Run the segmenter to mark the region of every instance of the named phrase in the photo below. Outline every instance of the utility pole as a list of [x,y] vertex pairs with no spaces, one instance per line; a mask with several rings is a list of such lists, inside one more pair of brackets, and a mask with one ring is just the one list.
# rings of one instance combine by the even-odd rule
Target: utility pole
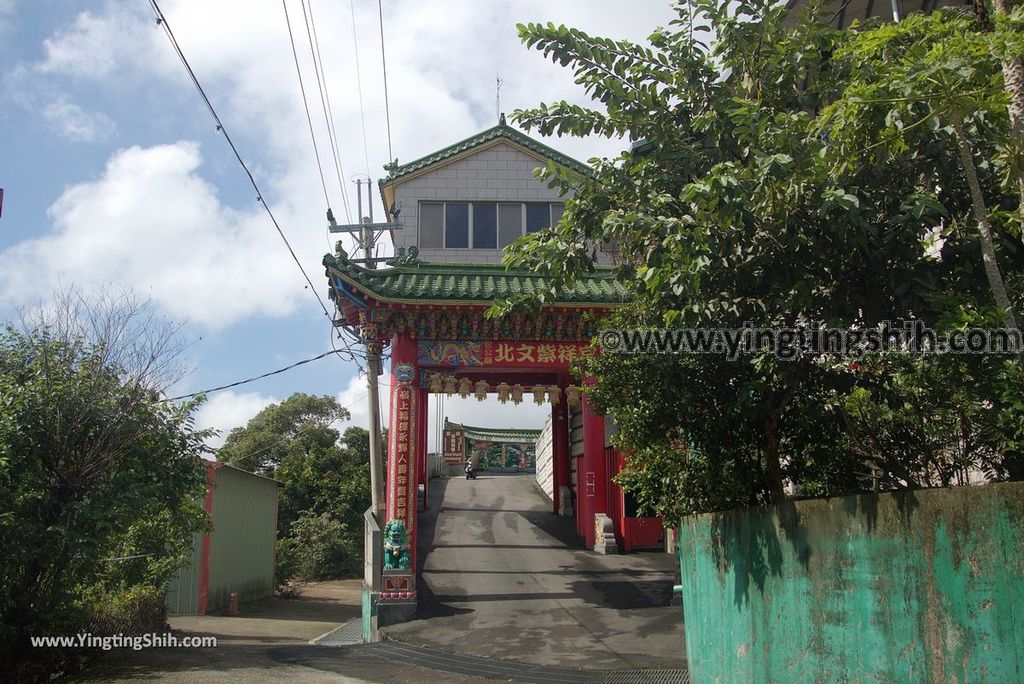
[[[367,368],[369,415],[369,450],[372,510],[379,524],[383,525],[384,503],[383,446],[381,442],[381,431],[379,405],[379,376],[382,371],[381,366],[382,342],[379,338],[375,324],[363,326],[361,336],[367,347]],[[354,258],[350,260],[369,269],[375,269],[377,263],[386,259],[373,257],[376,242],[386,230],[396,230],[401,228],[401,224],[396,222],[374,224],[373,216],[372,179],[365,179],[369,216],[363,216],[363,178],[356,178],[357,192],[357,207],[359,223],[342,225],[336,223],[332,214],[328,214],[329,228],[330,233],[348,233],[354,236],[358,247],[362,252],[362,258]]]
[[[351,258],[350,261],[370,269],[375,268],[376,264],[387,261],[387,257],[373,257],[373,250],[385,231],[393,231],[402,229],[402,224],[397,221],[378,223],[373,223],[372,179],[365,179],[369,216],[362,216],[362,188],[365,181],[361,178],[356,178],[358,200],[357,205],[359,215],[359,223],[353,224],[337,224],[332,214],[328,214],[328,228],[330,233],[347,233],[353,235],[358,249],[362,252],[362,256]],[[398,210],[393,207],[392,214],[397,216]]]

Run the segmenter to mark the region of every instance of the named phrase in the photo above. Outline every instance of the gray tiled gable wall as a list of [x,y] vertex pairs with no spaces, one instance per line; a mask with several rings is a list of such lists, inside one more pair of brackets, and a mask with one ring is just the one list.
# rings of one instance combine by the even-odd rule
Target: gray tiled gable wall
[[[420,201],[484,201],[513,202],[562,201],[562,196],[533,177],[533,170],[542,164],[533,157],[525,154],[507,144],[499,144],[400,184],[396,187],[395,202],[401,202],[400,221],[405,228],[395,233],[396,248],[418,246],[418,211]],[[452,249],[421,249],[419,256],[421,260],[433,262],[494,263],[501,261],[501,250]]]

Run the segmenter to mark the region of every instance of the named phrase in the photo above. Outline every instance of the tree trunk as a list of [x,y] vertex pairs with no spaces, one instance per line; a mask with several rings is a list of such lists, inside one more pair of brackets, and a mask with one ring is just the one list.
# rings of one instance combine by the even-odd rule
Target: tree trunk
[[997,261],[992,235],[991,227],[971,151],[959,116],[954,116],[953,126],[956,134],[958,151],[970,190],[974,214],[977,222],[985,272],[997,305],[1003,310],[1004,325],[1011,330],[1018,330],[1018,326]]
[[766,461],[765,468],[765,491],[771,504],[785,500],[785,492],[783,484],[779,451],[778,429],[779,419],[777,413],[773,413],[765,422],[763,435],[764,441],[764,453]]
[[[1004,79],[1004,86],[1009,96],[1008,109],[1013,144],[1010,146],[1019,154],[1024,148],[1024,62],[1019,58],[1002,61],[1002,71]],[[1019,218],[1024,222],[1024,168],[1022,168],[1018,180],[1018,188],[1020,196],[1018,211]],[[996,16],[1009,14],[1006,0],[992,0]]]
[[779,425],[786,408],[795,395],[797,388],[806,369],[806,362],[802,360],[794,363],[798,364],[781,394],[776,396],[770,413],[765,419],[762,430],[762,445],[765,461],[764,489],[769,503],[776,503],[786,499],[781,467],[781,460],[779,452]]

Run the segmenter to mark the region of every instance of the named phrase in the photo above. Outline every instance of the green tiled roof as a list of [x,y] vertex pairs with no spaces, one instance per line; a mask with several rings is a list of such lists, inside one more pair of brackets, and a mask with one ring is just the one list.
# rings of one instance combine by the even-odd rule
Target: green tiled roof
[[484,440],[512,442],[535,442],[543,430],[537,429],[489,428],[477,427],[451,422],[446,419],[445,424],[445,429],[463,429],[465,438]]
[[391,168],[385,166],[390,172],[388,176],[380,181],[381,185],[387,185],[402,177],[428,167],[478,146],[499,138],[504,138],[554,161],[583,175],[589,175],[592,171],[587,165],[563,154],[507,125],[502,114],[500,124],[417,160]]
[[[488,304],[496,299],[547,292],[549,288],[549,280],[532,272],[508,270],[501,264],[420,263],[373,270],[356,265],[343,256],[326,255],[323,260],[329,279],[339,278],[343,283],[367,297],[386,303],[439,304]],[[626,289],[615,279],[611,269],[599,268],[570,287],[561,289],[551,303],[557,305],[608,307],[621,304],[629,299]]]

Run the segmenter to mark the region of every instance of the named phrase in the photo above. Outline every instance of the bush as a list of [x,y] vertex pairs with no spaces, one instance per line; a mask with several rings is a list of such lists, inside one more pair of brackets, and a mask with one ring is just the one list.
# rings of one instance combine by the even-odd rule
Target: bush
[[296,577],[297,567],[297,551],[295,547],[295,540],[291,538],[281,538],[277,540],[275,558],[275,591],[280,595],[287,598],[294,596],[297,590],[289,583]]
[[137,635],[155,632],[160,633],[166,631],[167,621],[167,609],[165,591],[153,586],[139,585],[119,593],[98,595],[90,601],[91,622],[89,632],[100,637],[118,634]]
[[304,513],[291,525],[292,539],[288,540],[294,553],[294,570],[296,578],[304,581],[323,580],[345,577],[358,576],[362,568],[362,536],[351,534],[346,525],[326,513],[320,515]]
[[206,472],[200,461],[207,432],[196,430],[191,415],[199,401],[179,405],[159,400],[174,353],[169,344],[174,335],[132,301],[116,298],[94,306],[76,299],[20,331],[9,325],[0,329],[0,522],[0,678],[41,679],[66,671],[79,655],[31,648],[31,635],[67,635],[105,628],[117,632],[164,627],[163,592],[157,589],[187,557],[194,533],[203,529],[207,519],[200,504]]

